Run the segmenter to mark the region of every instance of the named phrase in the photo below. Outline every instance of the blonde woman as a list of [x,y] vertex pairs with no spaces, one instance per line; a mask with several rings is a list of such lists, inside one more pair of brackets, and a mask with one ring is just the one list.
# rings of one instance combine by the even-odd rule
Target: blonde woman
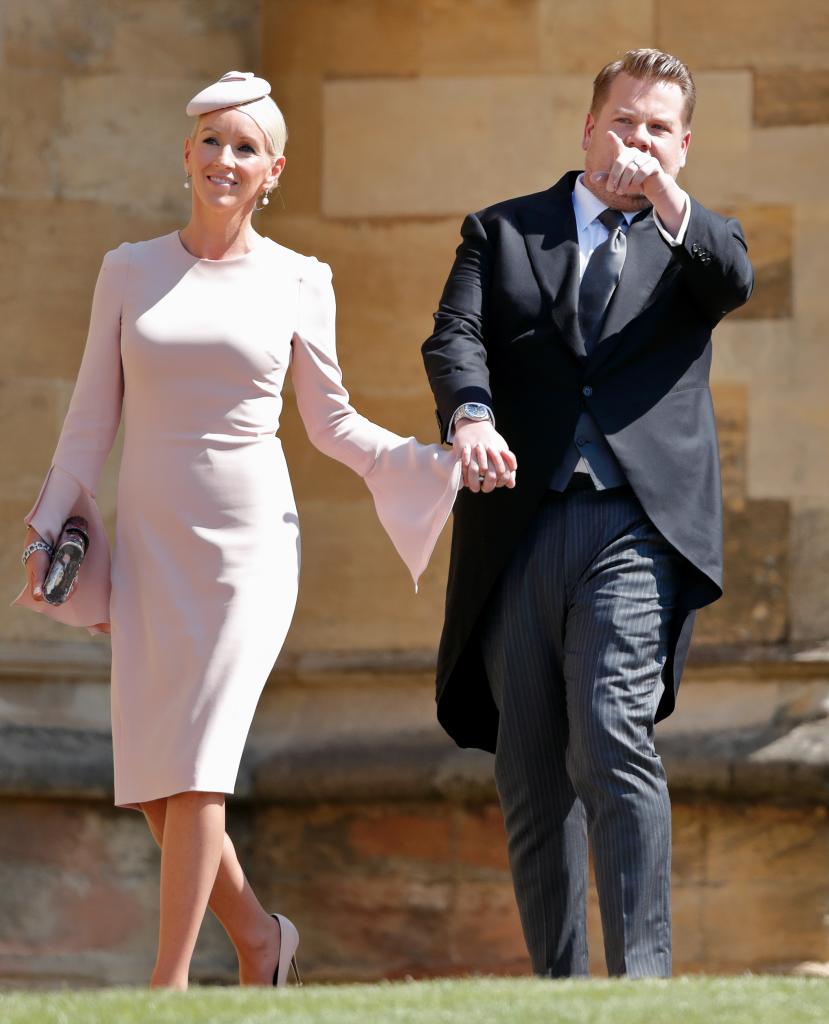
[[[295,605],[298,573],[298,519],[278,432],[284,379],[289,365],[300,413],[312,443],[362,476],[372,492],[379,517],[415,578],[422,572],[467,472],[450,451],[399,437],[357,415],[343,386],[335,349],[335,304],[329,267],[257,234],[250,220],[275,188],[285,165],[286,126],[264,79],[232,71],[193,98],[186,112],[198,119],[183,148],[192,217],[181,231],[107,252],[96,287],[85,354],[51,469],[27,522],[25,561],[29,583],[16,602],[69,624],[112,633],[112,726],[116,805],[141,810],[161,850],[159,947],[150,984],[185,990],[195,940],[208,905],[235,944],[241,984],[284,985],[300,938],[290,920],[264,910],[248,883],[225,829],[225,795],[233,791],[241,754],[259,696],[285,637]],[[69,515],[83,515],[90,524],[90,546],[77,589],[63,606],[43,602],[42,585],[50,551]],[[118,517],[113,565],[93,493],[123,414],[125,429],[117,502]],[[493,451],[485,486],[513,485],[512,466]]]

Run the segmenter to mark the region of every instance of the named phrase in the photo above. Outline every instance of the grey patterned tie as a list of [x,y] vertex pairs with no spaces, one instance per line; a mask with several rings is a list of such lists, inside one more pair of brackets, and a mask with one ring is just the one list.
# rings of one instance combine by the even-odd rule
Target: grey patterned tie
[[620,227],[625,221],[624,215],[618,210],[606,209],[597,218],[609,231],[609,237],[595,249],[586,268],[580,284],[578,310],[579,322],[587,354],[591,354],[598,342],[609,303],[620,277],[626,256],[626,238]]

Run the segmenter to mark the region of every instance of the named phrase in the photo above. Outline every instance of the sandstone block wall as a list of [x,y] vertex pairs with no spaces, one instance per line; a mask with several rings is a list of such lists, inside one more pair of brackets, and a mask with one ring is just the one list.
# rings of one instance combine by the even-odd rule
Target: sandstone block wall
[[[189,124],[182,107],[196,90],[231,67],[258,66],[260,8],[256,2],[239,7],[228,0],[171,0],[137,3],[130,0],[44,0],[35,4],[9,0],[0,6],[0,94],[5,112],[0,133],[0,155],[5,169],[0,179],[0,298],[3,361],[0,367],[0,424],[2,428],[0,523],[9,541],[0,553],[1,639],[63,640],[87,644],[88,638],[36,616],[4,609],[23,584],[17,545],[11,538],[22,537],[21,520],[35,499],[52,455],[83,351],[93,287],[104,252],[120,244],[165,233],[184,223],[189,209],[181,153]],[[100,503],[110,526],[113,520],[117,446],[100,486]]]
[[[648,1],[620,7],[610,2],[431,0],[418,4],[323,0],[313,4],[274,0],[263,5],[263,60],[286,111],[292,135],[284,184],[285,207],[268,214],[274,233],[332,263],[340,306],[339,352],[356,401],[397,429],[430,437],[429,396],[421,375],[417,344],[430,332],[430,319],[452,258],[463,213],[508,196],[544,188],[566,168],[581,164],[579,142],[593,75],[601,64],[634,45],[656,45],[685,57],[696,76],[699,98],[684,185],[707,206],[741,217],[759,278],[752,302],[717,329],[714,387],[721,434],[727,515],[727,598],[701,617],[698,638],[711,643],[809,641],[829,634],[829,604],[825,587],[829,514],[825,328],[828,304],[819,278],[827,207],[820,175],[829,139],[827,28],[820,4],[764,2],[761,9],[739,2],[722,5]],[[408,644],[434,637],[441,608],[422,611],[381,544],[361,577],[370,595],[378,585],[395,597],[367,631],[357,622],[323,620],[315,594],[317,575],[351,591],[353,576],[307,542],[305,584],[291,644],[304,645],[312,636],[325,646]],[[297,489],[323,501],[320,513],[342,494],[340,480],[312,453]],[[438,600],[444,550],[426,578],[423,604]],[[369,548],[370,521],[359,542]],[[362,511],[366,498],[350,489]]]
[[[530,970],[512,890],[500,812],[496,804],[462,805],[418,801],[380,806],[361,802],[304,807],[242,806],[228,819],[236,847],[265,906],[288,914],[301,928],[300,966],[304,976],[313,981],[348,981],[471,973],[528,974]],[[95,802],[23,800],[0,804],[0,876],[6,883],[0,931],[0,989],[21,986],[144,984],[152,969],[157,925],[158,852],[139,817]],[[676,851],[673,875],[674,964],[676,973],[785,972],[799,963],[829,957],[824,919],[826,891],[821,879],[829,851],[826,810],[758,808],[750,804],[699,804],[676,800],[672,816]],[[197,945],[192,974],[197,982],[234,984],[237,969],[233,949],[217,921],[208,915]],[[596,891],[591,885],[588,923],[591,975],[606,974]]]
[[[290,125],[289,160],[281,194],[259,224],[276,239],[332,263],[339,304],[339,345],[346,378],[358,407],[395,429],[433,440],[435,420],[418,353],[452,258],[462,214],[505,196],[542,188],[581,159],[579,142],[592,76],[602,62],[635,45],[657,45],[682,55],[695,73],[700,97],[684,184],[702,202],[743,219],[758,272],[757,292],[749,306],[720,325],[716,340],[715,388],[722,433],[728,518],[728,597],[702,617],[699,639],[714,641],[812,640],[829,634],[829,600],[822,585],[829,557],[825,327],[828,313],[820,266],[829,215],[822,178],[829,133],[827,30],[820,3],[753,5],[640,0],[622,10],[609,0],[580,3],[549,0],[349,0],[267,0],[240,8],[228,2],[107,3],[10,0],[4,7],[0,83],[9,110],[0,139],[6,172],[0,185],[0,273],[5,357],[0,373],[0,422],[17,443],[4,446],[1,521],[14,532],[46,469],[82,350],[92,286],[103,252],[118,243],[168,231],[185,219],[188,199],[181,186],[182,104],[196,88],[228,67],[256,67],[269,77]],[[347,471],[312,452],[290,408],[283,427],[304,526],[304,580],[289,648],[431,647],[439,629],[447,548],[445,537],[418,599],[375,521],[367,493]],[[4,616],[0,635],[8,639],[81,637],[18,612]],[[11,547],[0,554],[2,593],[12,596],[21,577]],[[112,519],[114,466],[102,484],[102,503]]]

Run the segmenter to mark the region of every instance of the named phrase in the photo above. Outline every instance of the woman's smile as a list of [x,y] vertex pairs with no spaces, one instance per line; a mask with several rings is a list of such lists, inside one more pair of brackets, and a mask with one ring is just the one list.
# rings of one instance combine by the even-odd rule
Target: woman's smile
[[216,185],[229,188],[237,185],[238,183],[234,177],[226,174],[213,174],[211,175],[207,175],[207,179]]

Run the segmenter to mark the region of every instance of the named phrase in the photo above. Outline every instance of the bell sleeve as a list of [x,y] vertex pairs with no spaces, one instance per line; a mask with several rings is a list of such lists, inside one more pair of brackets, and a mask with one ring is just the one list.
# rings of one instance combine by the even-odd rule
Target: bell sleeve
[[77,589],[64,604],[55,606],[32,598],[27,584],[13,603],[43,614],[64,624],[87,627],[91,633],[108,631],[111,578],[109,544],[95,496],[101,471],[114,442],[121,416],[123,388],[120,342],[122,304],[128,268],[128,245],[123,245],[105,256],[95,288],[87,340],[75,387],[52,463],[37,499],[25,519],[48,543],[55,545],[67,517],[81,515],[88,520],[90,545],[79,574]]
[[298,408],[309,439],[321,452],[343,463],[363,478],[372,495],[377,515],[417,586],[453,506],[461,481],[461,464],[452,452],[437,445],[422,445],[413,437],[404,438],[366,419],[352,408],[337,360],[335,338],[335,301],[330,267],[309,257],[300,284],[297,324],[292,341],[291,371]]

